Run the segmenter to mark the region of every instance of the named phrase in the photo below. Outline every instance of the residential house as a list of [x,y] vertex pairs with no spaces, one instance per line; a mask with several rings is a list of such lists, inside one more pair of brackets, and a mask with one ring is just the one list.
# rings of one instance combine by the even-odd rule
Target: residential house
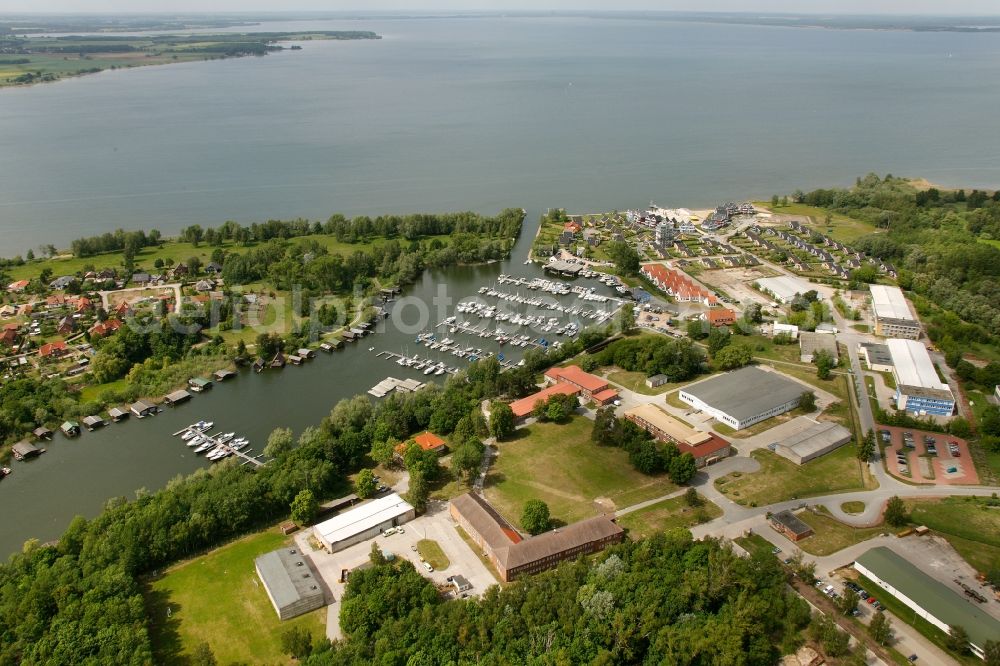
[[712,308],[706,314],[706,319],[713,327],[726,326],[734,324],[736,320],[736,314],[732,309],[726,308]]
[[60,319],[57,328],[57,332],[61,335],[71,335],[76,329],[76,322],[72,316],[67,315]]
[[57,358],[67,353],[68,349],[65,341],[60,340],[42,345],[40,349],[40,356],[43,358]]
[[56,289],[63,290],[67,288],[72,284],[77,281],[77,277],[70,275],[66,275],[57,278],[49,283],[49,287],[52,289]]
[[29,280],[21,280],[8,284],[7,290],[13,293],[23,293],[29,284]]

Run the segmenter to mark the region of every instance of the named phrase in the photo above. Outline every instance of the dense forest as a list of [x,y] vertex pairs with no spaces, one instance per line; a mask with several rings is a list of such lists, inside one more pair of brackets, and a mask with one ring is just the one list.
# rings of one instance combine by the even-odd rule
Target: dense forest
[[774,557],[741,558],[715,540],[693,541],[687,530],[676,530],[641,541],[616,546],[598,556],[593,564],[580,560],[502,588],[493,587],[479,600],[441,602],[431,583],[415,572],[409,563],[380,563],[351,577],[344,599],[341,618],[348,639],[331,647],[319,645],[304,663],[314,666],[353,664],[608,664],[775,664],[782,653],[801,641],[800,632],[810,621],[809,605],[787,588],[785,576]]

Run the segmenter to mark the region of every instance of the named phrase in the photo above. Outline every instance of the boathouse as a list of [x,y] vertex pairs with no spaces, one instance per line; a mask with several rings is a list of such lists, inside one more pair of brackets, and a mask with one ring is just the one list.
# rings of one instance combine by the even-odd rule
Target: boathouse
[[43,450],[26,441],[22,441],[13,445],[12,450],[13,456],[18,460],[23,460],[40,455]]
[[92,431],[99,427],[103,427],[105,423],[104,419],[99,416],[92,415],[83,418],[82,421],[83,425],[87,428],[88,431]]
[[227,369],[222,369],[215,372],[213,376],[216,381],[224,381],[237,375],[234,371]]
[[109,414],[113,422],[118,422],[128,417],[130,413],[126,408],[118,407],[114,407],[109,410]]
[[288,357],[288,362],[292,363],[292,364],[297,366],[302,364],[303,358],[298,355],[294,354],[290,354]]
[[311,359],[315,357],[315,351],[311,349],[307,348],[301,348],[297,350],[296,355],[303,359]]
[[80,426],[78,422],[74,421],[67,421],[62,424],[60,428],[64,435],[68,437],[77,437],[80,433]]
[[164,397],[164,401],[171,406],[181,403],[190,399],[192,395],[185,390],[181,389],[173,392]]
[[53,435],[53,431],[43,426],[37,428],[33,431],[33,435],[39,440],[46,439],[51,439]]
[[155,414],[156,410],[156,405],[151,404],[141,400],[131,404],[129,410],[139,418],[143,418],[151,414]]
[[206,378],[196,377],[188,380],[188,385],[191,390],[197,392],[202,392],[213,387],[212,381]]
[[286,358],[282,352],[278,351],[272,359],[270,363],[270,367],[275,369],[284,367],[286,363]]

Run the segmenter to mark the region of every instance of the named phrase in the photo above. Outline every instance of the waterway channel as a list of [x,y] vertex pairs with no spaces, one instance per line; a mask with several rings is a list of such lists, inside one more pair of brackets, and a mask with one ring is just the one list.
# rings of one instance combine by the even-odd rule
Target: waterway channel
[[[464,344],[503,354],[516,361],[524,349],[500,345],[491,339],[452,333],[433,326],[454,313],[457,302],[478,296],[482,285],[538,297],[554,298],[541,292],[495,283],[500,274],[559,279],[545,274],[537,264],[524,265],[537,224],[539,212],[529,212],[524,229],[509,260],[486,265],[462,266],[426,272],[391,305],[392,316],[380,325],[378,332],[329,355],[322,352],[301,366],[255,373],[245,368],[235,377],[179,406],[140,420],[133,417],[70,440],[57,433],[51,442],[43,443],[48,452],[32,461],[11,463],[15,472],[0,482],[0,499],[6,509],[0,537],[0,552],[9,553],[20,549],[26,539],[37,538],[44,541],[59,537],[74,515],[95,516],[110,497],[134,498],[136,489],[157,490],[172,478],[211,464],[171,434],[200,419],[216,421],[216,432],[234,431],[249,438],[255,454],[260,452],[272,428],[291,427],[296,434],[320,421],[338,401],[366,391],[388,376],[439,382],[446,378],[403,367],[388,359],[376,357],[380,350],[438,359],[437,353],[415,343],[420,330],[435,330],[439,340],[447,335]],[[557,298],[559,302],[594,309],[614,306],[586,303],[572,294]],[[614,292],[594,279],[575,278],[573,284],[596,287],[598,293],[611,296]],[[458,315],[478,327],[496,328],[497,323],[470,315]],[[447,353],[438,357],[449,366],[464,367],[467,362]],[[560,312],[533,309],[532,313],[559,316],[562,322],[571,320]],[[559,340],[555,334],[526,329],[521,332]],[[490,304],[498,303],[496,298],[481,297]]]

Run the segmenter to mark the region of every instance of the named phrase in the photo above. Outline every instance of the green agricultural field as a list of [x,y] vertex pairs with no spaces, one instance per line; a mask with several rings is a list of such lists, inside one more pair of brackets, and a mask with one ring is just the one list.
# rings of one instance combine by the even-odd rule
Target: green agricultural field
[[813,529],[815,534],[797,543],[800,548],[808,553],[819,556],[829,555],[849,546],[865,541],[883,532],[883,528],[879,527],[869,528],[853,528],[838,521],[828,515],[807,510],[795,514]]
[[629,531],[629,536],[634,539],[645,538],[656,532],[679,528],[688,528],[714,519],[722,515],[722,510],[715,504],[699,495],[704,503],[700,507],[690,507],[683,496],[675,497],[625,515],[618,518],[618,524]]
[[776,454],[766,450],[757,450],[751,454],[761,465],[761,469],[753,474],[733,473],[716,480],[715,487],[733,501],[743,505],[762,506],[792,499],[865,489],[874,487],[874,481],[867,478],[855,456],[855,446],[846,445],[828,454],[799,466]]
[[554,519],[568,523],[665,495],[678,489],[665,475],[649,477],[633,469],[625,452],[617,448],[596,446],[590,439],[593,421],[577,415],[567,424],[537,423],[518,430],[514,440],[500,444],[500,453],[487,477],[486,494],[491,503],[513,524],[518,525],[525,502],[537,498],[546,502]]
[[279,620],[254,570],[254,558],[288,543],[288,538],[272,531],[252,535],[170,568],[163,576],[148,583],[146,599],[156,662],[162,664],[187,664],[192,653],[199,644],[207,641],[219,663],[288,663],[288,657],[282,652],[280,638],[283,631],[295,626],[304,627],[318,637],[325,634],[325,607],[284,622]]
[[988,506],[985,499],[952,497],[940,500],[912,500],[907,503],[913,524],[926,526],[945,537],[970,565],[983,572],[1000,563],[1000,508]]

